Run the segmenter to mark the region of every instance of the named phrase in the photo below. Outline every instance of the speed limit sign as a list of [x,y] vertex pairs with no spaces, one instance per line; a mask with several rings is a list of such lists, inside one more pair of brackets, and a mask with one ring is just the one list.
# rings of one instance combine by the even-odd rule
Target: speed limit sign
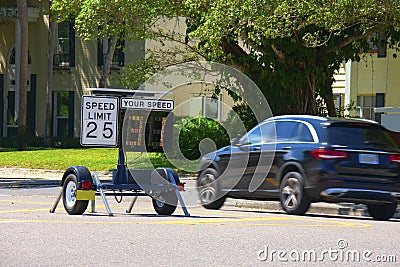
[[117,139],[118,115],[119,103],[117,97],[106,97],[84,96],[82,97],[81,134],[81,144],[89,146],[117,146]]

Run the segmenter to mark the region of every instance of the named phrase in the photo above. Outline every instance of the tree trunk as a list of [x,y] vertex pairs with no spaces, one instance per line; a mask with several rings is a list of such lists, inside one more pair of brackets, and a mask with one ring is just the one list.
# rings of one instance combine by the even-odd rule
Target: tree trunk
[[49,46],[48,51],[48,69],[47,76],[46,99],[46,112],[45,116],[44,137],[44,146],[49,148],[50,144],[50,135],[51,119],[52,109],[51,98],[53,83],[53,65],[55,42],[56,32],[57,28],[57,24],[50,15],[49,22],[49,35],[48,42]]
[[99,88],[103,88],[107,87],[107,84],[108,78],[111,68],[112,61],[116,47],[117,41],[115,37],[110,37],[108,41],[108,45],[106,57],[102,71],[102,72],[99,84]]
[[336,117],[337,115],[336,108],[334,103],[334,99],[332,89],[328,91],[327,91],[324,97],[324,98],[326,105],[328,113],[328,116],[332,117]]
[[27,126],[27,93],[28,59],[28,13],[27,0],[17,0],[18,10],[18,17],[20,25],[21,31],[21,44],[20,59],[19,92],[19,100],[18,123],[18,150],[27,150],[27,139],[28,135]]

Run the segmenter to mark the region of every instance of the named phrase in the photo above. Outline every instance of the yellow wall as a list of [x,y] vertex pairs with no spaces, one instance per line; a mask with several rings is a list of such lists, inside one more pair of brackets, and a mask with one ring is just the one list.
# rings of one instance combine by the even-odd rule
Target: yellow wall
[[395,50],[389,49],[385,58],[378,58],[376,54],[368,54],[359,62],[353,62],[352,75],[352,90],[354,89],[357,95],[374,95],[377,93],[385,93],[385,106],[392,107],[400,107],[400,58],[394,58]]

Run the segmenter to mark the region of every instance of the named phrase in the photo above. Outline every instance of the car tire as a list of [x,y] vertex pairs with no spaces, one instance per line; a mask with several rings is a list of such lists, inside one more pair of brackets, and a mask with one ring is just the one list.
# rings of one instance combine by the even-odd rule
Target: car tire
[[369,214],[376,220],[387,220],[391,218],[395,214],[397,207],[397,203],[389,203],[391,204],[379,205],[367,205]]
[[207,168],[201,172],[198,178],[197,183],[198,188],[199,192],[199,196],[202,206],[207,209],[211,209],[216,210],[220,209],[223,205],[225,201],[226,197],[221,195],[221,193],[218,187],[217,179],[219,176],[218,172],[212,168]]
[[286,213],[294,215],[302,215],[306,213],[310,206],[311,201],[309,197],[306,193],[304,189],[304,179],[302,175],[298,172],[293,171],[286,174],[281,181],[279,193],[280,201],[282,207]]
[[78,185],[78,183],[77,178],[75,174],[69,174],[66,178],[63,185],[63,204],[65,209],[69,215],[82,215],[85,211],[87,208],[89,200],[76,200],[76,196]]
[[154,210],[160,215],[170,215],[176,210],[177,206],[178,199],[176,194],[175,191],[166,191],[168,192],[163,192],[156,197],[152,197],[152,202]]

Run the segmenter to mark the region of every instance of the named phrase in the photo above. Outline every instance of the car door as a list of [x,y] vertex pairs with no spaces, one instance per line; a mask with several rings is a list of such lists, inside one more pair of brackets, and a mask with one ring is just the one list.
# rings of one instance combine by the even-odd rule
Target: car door
[[273,195],[277,193],[279,187],[280,179],[278,176],[280,168],[289,157],[293,150],[292,149],[295,144],[298,137],[299,122],[295,121],[277,121],[274,123],[275,129],[275,138],[272,140],[267,140],[262,146],[263,155],[260,159],[259,163],[260,167],[255,174],[255,177],[263,177],[262,181],[257,189],[258,195],[266,197],[269,195]]
[[[247,134],[239,140],[239,148],[240,152],[232,156],[232,161],[236,167],[239,166],[241,167],[241,177],[235,188],[236,191],[240,191],[246,194],[249,190],[248,191],[249,184],[252,178],[254,171],[257,166],[261,150],[262,136],[260,125],[258,125],[251,130]],[[235,169],[238,170],[238,168]]]
[[257,194],[256,190],[257,191],[270,189],[265,188],[266,181],[270,175],[268,174],[274,169],[273,165],[275,153],[276,139],[276,125],[274,121],[268,121],[260,125],[260,130],[261,138],[260,142],[256,144],[252,144],[249,149],[250,154],[248,168],[246,172],[248,175],[246,178],[245,185],[248,192],[251,193]]
[[255,157],[257,157],[257,153],[253,153],[254,147],[258,145],[261,141],[261,134],[259,126],[256,126],[245,135],[238,142],[227,147],[225,151],[220,151],[218,154],[218,164],[221,170],[220,176],[220,186],[222,191],[234,192],[232,194],[247,192],[246,181],[251,173],[252,164],[249,157],[251,157],[253,162]]

